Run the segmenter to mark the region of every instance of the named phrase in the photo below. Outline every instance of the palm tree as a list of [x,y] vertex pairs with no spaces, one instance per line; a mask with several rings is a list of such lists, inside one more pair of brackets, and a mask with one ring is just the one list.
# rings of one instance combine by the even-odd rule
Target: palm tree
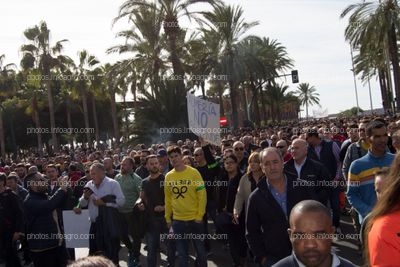
[[[3,65],[5,56],[4,54],[0,56],[0,102],[2,103],[14,93],[15,89],[15,78],[16,72],[15,74],[16,64],[9,64]],[[3,118],[4,106],[0,103],[0,145],[1,157],[5,160],[6,153],[5,148],[5,142],[4,127]]]
[[341,14],[342,18],[352,12],[349,18],[349,23],[345,31],[345,35],[346,39],[354,49],[359,49],[360,53],[362,57],[374,54],[373,60],[370,65],[380,70],[381,64],[376,65],[376,56],[379,55],[378,63],[387,62],[386,58],[389,57],[392,64],[395,90],[396,94],[396,101],[397,109],[400,110],[400,73],[397,38],[397,32],[400,30],[399,25],[400,9],[397,0],[384,0],[377,2],[362,2],[357,4],[353,4],[347,7]]
[[[156,89],[153,96],[149,91],[143,91],[138,100],[143,104],[135,109],[134,134],[140,138],[138,142],[151,142],[155,139],[159,140],[158,136],[160,135],[159,129],[165,127],[184,127],[186,123],[182,114],[187,113],[186,100],[186,92],[179,89],[176,85],[176,81],[168,80],[163,80],[160,84],[160,88]],[[166,141],[171,136],[165,135],[160,137]]]
[[[116,21],[126,16],[130,17],[141,7],[148,7],[157,10],[158,13],[163,15],[162,19],[164,31],[167,36],[170,58],[175,76],[184,77],[185,72],[180,57],[180,52],[177,46],[177,39],[181,30],[178,19],[184,15],[190,19],[194,17],[195,12],[189,12],[188,8],[194,4],[199,3],[207,3],[213,5],[221,1],[217,0],[156,0],[155,4],[144,0],[128,0],[120,6],[119,14],[115,20]],[[177,84],[181,91],[185,89],[185,87],[183,79],[178,79]]]
[[[63,43],[68,40],[64,39],[56,42],[54,46],[50,46],[50,31],[47,27],[46,22],[42,21],[39,24],[25,30],[24,35],[30,43],[22,46],[21,50],[23,53],[23,61],[25,62],[25,66],[29,66],[32,68],[36,68],[39,70],[40,74],[47,78],[41,81],[42,86],[46,87],[48,99],[50,118],[50,125],[52,129],[56,129],[53,90],[51,86],[51,70],[59,65],[63,62],[70,61],[66,56],[60,55],[63,49]],[[56,132],[52,130],[52,141],[55,152],[58,152],[59,148]]]
[[107,98],[109,98],[110,102],[112,120],[114,135],[115,141],[116,139],[116,144],[119,145],[120,143],[120,135],[118,119],[117,112],[116,101],[117,87],[115,83],[116,72],[114,66],[110,65],[112,64],[107,63],[101,67],[104,74],[104,83]]
[[306,119],[308,119],[308,106],[316,104],[319,105],[319,93],[316,92],[316,88],[308,83],[300,83],[297,88],[297,95],[302,106],[306,105]]
[[222,68],[222,73],[228,76],[228,82],[230,91],[232,119],[233,127],[237,128],[239,125],[238,115],[237,94],[238,87],[240,83],[244,78],[244,63],[239,58],[235,46],[239,42],[241,37],[252,27],[258,25],[258,22],[252,22],[248,23],[243,20],[243,9],[239,6],[235,6],[217,5],[212,12],[205,12],[203,13],[206,20],[206,25],[210,26],[211,31],[215,31],[214,36],[219,36],[220,45],[222,49],[220,55]]
[[30,69],[30,62],[34,62],[27,59],[26,61],[27,57],[23,57],[21,61],[22,71],[18,73],[16,79],[18,86],[17,90],[17,94],[20,96],[21,102],[30,102],[25,106],[28,106],[25,111],[25,113],[30,114],[37,130],[36,132],[37,140],[37,150],[40,156],[43,156],[43,144],[41,130],[41,122],[39,114],[40,109],[43,105],[41,100],[42,100],[44,92],[41,85],[39,80],[30,78],[39,75],[40,77],[40,72],[36,69]]
[[[117,52],[121,54],[126,53],[132,54],[133,58],[128,60],[124,60],[116,64],[114,67],[119,69],[119,72],[124,73],[124,76],[129,76],[133,69],[140,69],[142,81],[150,80],[151,90],[158,85],[160,77],[160,70],[166,67],[165,61],[166,61],[162,53],[165,41],[164,35],[161,34],[163,12],[153,7],[151,8],[147,6],[140,6],[134,10],[130,19],[133,24],[132,29],[119,32],[116,37],[125,37],[125,44],[114,46],[108,49],[106,53],[113,53]],[[133,92],[134,97],[136,98],[136,92]]]
[[96,64],[100,63],[95,56],[88,54],[87,50],[83,50],[78,53],[79,58],[78,73],[80,78],[77,83],[77,88],[79,94],[82,98],[83,111],[86,131],[86,136],[89,147],[93,146],[89,129],[90,128],[89,119],[88,103],[89,89],[90,84],[87,78],[91,77],[90,72]]
[[[279,72],[283,71],[292,66],[292,61],[288,56],[285,48],[276,40],[271,40],[268,38],[262,38],[255,36],[250,36],[243,39],[238,45],[238,53],[243,60],[245,65],[246,75],[246,84],[252,93],[253,96],[250,102],[250,106],[254,108],[255,121],[256,125],[260,125],[261,115],[259,104],[258,102],[259,98],[259,93],[263,94],[262,85],[274,77],[278,76]],[[261,97],[261,106],[265,108],[266,104],[263,97]],[[262,113],[266,116],[266,111]]]

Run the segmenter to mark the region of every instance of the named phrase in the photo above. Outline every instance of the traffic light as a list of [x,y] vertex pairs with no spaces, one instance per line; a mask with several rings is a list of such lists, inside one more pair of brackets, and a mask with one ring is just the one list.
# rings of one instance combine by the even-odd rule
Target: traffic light
[[292,72],[291,70],[292,82],[293,83],[298,83],[299,81],[298,72],[297,70],[293,70]]

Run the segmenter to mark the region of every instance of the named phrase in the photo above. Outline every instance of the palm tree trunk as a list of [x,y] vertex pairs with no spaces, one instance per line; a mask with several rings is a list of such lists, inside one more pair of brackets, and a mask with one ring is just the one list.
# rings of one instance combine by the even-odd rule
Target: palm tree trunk
[[200,83],[201,91],[202,91],[203,99],[207,99],[206,98],[205,83],[203,79]]
[[124,136],[125,136],[125,142],[129,141],[128,140],[129,132],[129,119],[127,107],[126,98],[126,91],[123,95],[124,111],[125,120],[125,124],[126,128]]
[[43,156],[43,146],[41,134],[41,127],[39,113],[38,111],[37,98],[35,94],[32,99],[32,111],[35,124],[37,131],[36,130],[37,136],[38,152],[41,157]]
[[[68,94],[66,97],[66,109],[67,121],[67,125],[69,129],[72,129],[71,110],[70,109],[71,104],[71,100]],[[74,149],[74,136],[71,136],[70,140],[69,138],[69,143],[71,148]]]
[[4,110],[0,109],[0,140],[1,156],[4,161],[6,156],[5,147],[5,141],[4,132],[3,115],[3,111]]
[[260,126],[260,111],[258,103],[258,92],[257,88],[256,88],[253,80],[251,80],[250,84],[251,90],[253,94],[253,96],[252,96],[254,100],[252,104],[253,104],[254,112],[254,120],[257,126]]
[[220,107],[220,111],[221,117],[224,117],[225,115],[224,105],[223,98],[223,87],[221,82],[219,81],[218,80],[216,84],[217,88],[219,101]]
[[389,51],[392,63],[393,71],[394,83],[396,95],[396,110],[400,112],[400,73],[398,49],[396,31],[395,25],[393,23],[389,34],[390,38],[389,39]]
[[235,86],[233,80],[229,81],[230,89],[231,110],[231,118],[233,126],[235,129],[238,128],[239,124],[238,118],[237,101],[236,97],[237,95],[237,89]]
[[262,115],[262,119],[260,115],[260,118],[263,122],[264,121],[265,126],[267,122],[268,112],[267,107],[265,99],[264,91],[262,89],[262,85],[260,88],[261,104],[263,110]]
[[307,121],[309,117],[308,116],[308,101],[306,101],[306,119]]
[[[245,87],[243,83],[241,90],[240,89],[241,95],[241,97],[240,101],[242,104],[242,105],[244,112],[244,120],[249,120],[249,115],[247,107],[248,104],[246,92],[246,85]],[[243,120],[242,121],[243,123]]]
[[94,121],[95,133],[96,146],[98,147],[100,139],[99,134],[99,128],[98,123],[97,112],[95,98],[92,94],[91,96],[91,100],[92,108],[93,117]]
[[88,106],[87,99],[87,93],[85,92],[83,92],[82,97],[82,101],[84,114],[84,118],[86,131],[86,138],[88,143],[88,147],[92,148],[92,142],[90,133],[89,128],[90,127],[89,120]]
[[[178,21],[176,17],[171,17],[166,19],[164,23],[164,30],[168,38],[170,57],[174,73],[174,75],[181,78],[177,79],[177,83],[178,89],[184,90],[185,89],[184,82],[183,77],[184,79],[184,71],[182,63],[178,55],[177,47],[176,42],[177,36],[180,30],[179,26],[178,25]],[[168,25],[174,25],[173,27],[169,27]]]
[[386,84],[386,77],[384,69],[380,69],[378,73],[379,79],[380,88],[381,92],[382,100],[383,103],[382,104],[383,107],[385,112],[390,109],[389,100],[388,90]]
[[[120,143],[120,135],[118,125],[117,113],[116,104],[115,93],[113,89],[109,89],[110,94],[110,103],[111,107],[113,127],[114,132],[114,136],[116,140],[116,144],[119,145]],[[109,88],[112,86],[110,84],[110,86]]]
[[[50,118],[50,126],[52,130],[51,129],[52,140],[54,152],[57,153],[59,150],[59,145],[58,143],[56,131],[52,129],[56,129],[55,116],[54,100],[51,85],[51,81],[50,79],[46,80],[46,84],[48,95],[48,99]],[[45,75],[50,76],[50,72],[49,70],[45,70]]]

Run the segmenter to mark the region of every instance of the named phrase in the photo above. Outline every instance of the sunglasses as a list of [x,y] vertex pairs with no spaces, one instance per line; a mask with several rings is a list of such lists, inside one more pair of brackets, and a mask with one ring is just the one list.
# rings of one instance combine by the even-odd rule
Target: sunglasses
[[200,156],[202,155],[200,154],[194,154],[195,157]]
[[276,148],[280,149],[285,148],[285,146],[276,146]]
[[242,151],[245,149],[242,147],[238,147],[233,149],[236,151]]

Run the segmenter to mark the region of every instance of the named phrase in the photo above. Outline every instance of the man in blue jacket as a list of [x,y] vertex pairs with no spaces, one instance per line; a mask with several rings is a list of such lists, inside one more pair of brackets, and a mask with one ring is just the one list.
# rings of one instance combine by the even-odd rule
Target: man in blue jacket
[[352,205],[359,215],[360,224],[362,223],[365,217],[373,208],[376,202],[376,196],[374,182],[375,176],[375,172],[384,167],[389,167],[396,155],[387,152],[387,146],[388,138],[387,129],[384,123],[380,121],[371,121],[367,126],[366,130],[367,138],[370,144],[370,148],[367,154],[359,159],[355,160],[350,166],[348,178],[348,184],[347,197],[350,204]]

